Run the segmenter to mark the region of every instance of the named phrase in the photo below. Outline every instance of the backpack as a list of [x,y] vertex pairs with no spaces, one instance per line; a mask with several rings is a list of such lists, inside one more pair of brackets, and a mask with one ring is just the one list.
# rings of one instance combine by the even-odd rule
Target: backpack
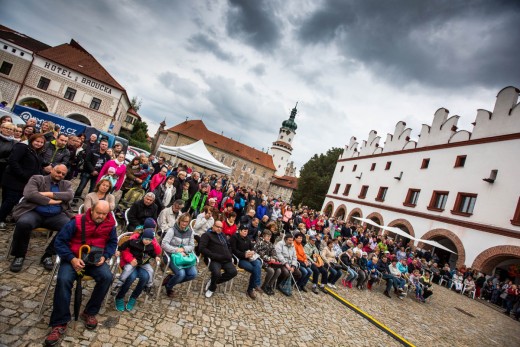
[[144,197],[145,193],[145,190],[139,187],[139,186],[137,187],[131,188],[126,194],[120,203],[120,209],[121,211],[126,210],[126,209],[131,207],[135,202],[140,200]]

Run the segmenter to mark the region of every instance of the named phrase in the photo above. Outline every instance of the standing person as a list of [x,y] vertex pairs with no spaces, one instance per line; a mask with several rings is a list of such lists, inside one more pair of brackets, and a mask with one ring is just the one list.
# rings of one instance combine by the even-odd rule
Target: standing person
[[76,136],[69,136],[68,141],[66,147],[70,154],[68,164],[68,170],[67,175],[64,179],[70,180],[74,177],[74,173],[78,168],[81,158],[77,149],[80,148],[80,139]]
[[163,167],[168,171],[168,169],[165,164],[166,159],[163,157],[159,157],[156,162],[151,162],[153,163],[152,165],[154,169],[154,176],[161,171]]
[[248,236],[248,229],[246,225],[242,225],[239,230],[239,232],[233,235],[230,239],[230,243],[233,254],[239,259],[238,266],[248,272],[251,273],[248,286],[246,292],[249,297],[254,300],[256,299],[256,295],[255,291],[262,292],[260,287],[261,281],[261,272],[262,264],[258,256],[254,250],[254,246]]
[[222,221],[216,221],[210,232],[204,233],[201,237],[199,245],[199,250],[201,254],[210,259],[209,270],[211,273],[211,277],[206,286],[205,298],[210,298],[216,290],[218,284],[224,283],[232,279],[237,275],[237,271],[232,261],[232,253],[226,238],[222,233]]
[[[54,302],[49,324],[52,330],[45,340],[45,346],[52,346],[57,344],[66,331],[68,323],[71,319],[70,309],[71,291],[74,282],[78,278],[77,272],[83,270],[85,275],[93,277],[96,283],[90,299],[80,317],[85,323],[85,327],[89,330],[95,329],[98,323],[96,317],[112,282],[112,274],[106,260],[110,259],[116,251],[117,243],[117,236],[114,219],[106,201],[100,201],[83,215],[76,215],[74,219],[67,223],[57,235],[55,243],[56,251],[62,260],[59,268],[54,295]],[[87,244],[103,249],[103,253],[99,258],[97,263],[87,263],[79,257],[79,248],[83,244],[82,239],[83,234]],[[85,227],[83,231],[82,223]]]
[[0,208],[0,230],[6,230],[5,220],[14,207],[20,200],[23,196],[23,190],[29,180],[32,176],[41,174],[41,164],[42,166],[41,152],[45,143],[44,135],[36,134],[31,136],[27,145],[23,143],[18,143],[13,146],[13,151],[9,158],[7,167],[2,178],[2,204]]
[[108,141],[105,139],[101,139],[99,145],[99,149],[88,152],[85,159],[83,171],[81,175],[81,179],[78,187],[75,193],[75,198],[81,198],[83,191],[89,181],[90,183],[89,193],[93,191],[97,179],[101,170],[106,162],[110,159],[106,151],[108,148]]
[[50,173],[51,169],[58,164],[62,164],[68,167],[69,163],[70,156],[70,152],[67,148],[68,136],[62,133],[58,135],[56,139],[48,142],[45,148],[42,153],[43,167],[43,172],[46,174]]
[[24,126],[21,124],[17,124],[14,130],[13,138],[15,142],[19,142],[22,140],[23,128]]
[[5,170],[7,166],[9,157],[13,149],[15,142],[13,138],[13,132],[14,124],[7,122],[0,124],[0,179],[1,179]]
[[159,213],[165,208],[170,207],[174,200],[176,189],[174,185],[175,180],[175,176],[168,176],[164,182],[158,186],[153,191],[156,197],[155,203],[158,205],[158,209]]
[[36,133],[36,129],[34,126],[26,125],[23,128],[22,135],[20,141],[21,142],[25,142],[23,143],[28,144],[28,140],[32,135]]
[[[70,181],[63,180],[68,170],[65,165],[59,164],[52,169],[49,175],[44,176],[40,175],[33,175],[29,180],[23,191],[24,198],[16,207],[13,211],[13,217],[16,221],[16,225],[13,237],[11,253],[14,258],[10,268],[11,272],[18,272],[22,269],[24,260],[27,252],[32,230],[38,227],[43,227],[53,230],[60,230],[70,219],[73,215],[69,202],[72,200],[73,195]],[[55,252],[53,245],[53,240],[46,249],[41,259],[42,264],[46,270],[52,270],[53,266],[52,256]]]
[[215,198],[216,200],[216,206],[220,206],[221,203],[223,198],[223,194],[221,190],[221,185],[220,183],[216,183],[215,188],[211,190],[209,194],[208,193],[208,198]]
[[113,149],[113,154],[116,159],[118,157],[120,153],[124,153],[123,151],[123,147],[121,143],[121,142],[116,141],[112,149]]
[[196,217],[200,212],[206,204],[206,200],[208,196],[207,193],[208,187],[209,189],[209,184],[205,183],[202,183],[201,190],[197,191],[195,195],[191,201],[191,209],[194,216]]
[[[178,171],[177,174],[175,184],[176,192],[175,199],[182,199],[183,195],[183,189],[186,178],[187,175],[185,171]],[[185,208],[189,208],[189,205],[185,204]],[[189,191],[188,194],[189,196]]]
[[167,168],[162,168],[158,173],[153,175],[150,180],[149,187],[149,191],[154,192],[157,187],[165,182],[167,177]]
[[[166,254],[166,256],[171,259],[173,254],[181,254],[185,256],[189,253],[193,252],[195,247],[194,238],[194,234],[189,225],[191,219],[189,214],[185,213],[180,216],[173,227],[168,230],[163,238],[161,245]],[[173,287],[179,284],[195,279],[197,275],[197,266],[196,262],[191,266],[184,268],[179,267],[172,261],[170,261],[169,265],[174,275],[170,275],[163,280],[163,284],[166,288],[167,296],[171,298],[174,296]]]
[[115,172],[114,176],[117,180],[113,187],[113,191],[119,191],[121,188],[125,179],[126,174],[125,155],[124,153],[119,153],[117,157],[113,160],[109,160],[104,164],[99,173],[97,179],[96,183],[98,183],[101,179],[108,171],[109,168],[114,168]]
[[[89,140],[88,142],[84,142],[83,146],[87,154],[98,149],[97,138],[98,138],[96,134],[95,135],[94,133],[90,135]],[[108,149],[108,145],[107,148],[104,150]]]
[[136,155],[126,166],[126,178],[125,178],[121,189],[122,189],[124,194],[129,190],[135,186],[140,186],[143,181],[139,178],[143,173],[140,162],[140,157]]

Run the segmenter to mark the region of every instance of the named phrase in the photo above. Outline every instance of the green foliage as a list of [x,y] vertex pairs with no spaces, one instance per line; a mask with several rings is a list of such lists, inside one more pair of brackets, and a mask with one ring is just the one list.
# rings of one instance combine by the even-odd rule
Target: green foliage
[[125,131],[121,131],[118,135],[130,141],[128,145],[140,148],[146,150],[150,152],[151,150],[147,140],[147,134],[148,128],[146,123],[138,120],[134,124],[133,129],[131,133]]
[[313,209],[320,210],[323,204],[325,197],[330,185],[337,161],[343,150],[340,148],[332,148],[325,154],[315,155],[302,167],[298,181],[298,188],[294,193],[293,202],[297,205],[301,203]]
[[132,108],[137,112],[141,108],[142,104],[142,99],[141,99],[136,96],[133,96],[130,102]]

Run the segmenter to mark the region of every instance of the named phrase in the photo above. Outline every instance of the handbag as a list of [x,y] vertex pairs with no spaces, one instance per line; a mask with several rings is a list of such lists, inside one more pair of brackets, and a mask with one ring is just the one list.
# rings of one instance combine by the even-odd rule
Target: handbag
[[270,267],[275,268],[279,268],[283,267],[283,264],[280,262],[275,260],[271,260],[266,264]]
[[[89,251],[81,255],[81,258],[85,264],[86,265],[94,265],[98,264],[102,257],[104,253],[104,248],[93,246],[88,245],[89,247]],[[81,219],[82,236],[82,245],[86,245],[85,225],[86,221],[86,217],[84,214]]]
[[189,252],[184,255],[181,253],[172,253],[171,256],[171,260],[172,262],[177,268],[182,269],[189,268],[195,266],[197,260],[196,256],[193,252]]

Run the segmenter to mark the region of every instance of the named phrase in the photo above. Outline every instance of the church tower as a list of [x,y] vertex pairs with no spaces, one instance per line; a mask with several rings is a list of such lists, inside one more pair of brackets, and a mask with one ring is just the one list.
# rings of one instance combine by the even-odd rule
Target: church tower
[[286,175],[286,172],[294,171],[294,169],[287,170],[290,160],[293,148],[292,147],[292,142],[296,133],[297,125],[294,120],[297,113],[297,102],[296,106],[292,109],[290,117],[288,120],[283,121],[282,126],[279,131],[279,134],[277,139],[272,145],[270,150],[276,170],[275,175],[280,177]]

